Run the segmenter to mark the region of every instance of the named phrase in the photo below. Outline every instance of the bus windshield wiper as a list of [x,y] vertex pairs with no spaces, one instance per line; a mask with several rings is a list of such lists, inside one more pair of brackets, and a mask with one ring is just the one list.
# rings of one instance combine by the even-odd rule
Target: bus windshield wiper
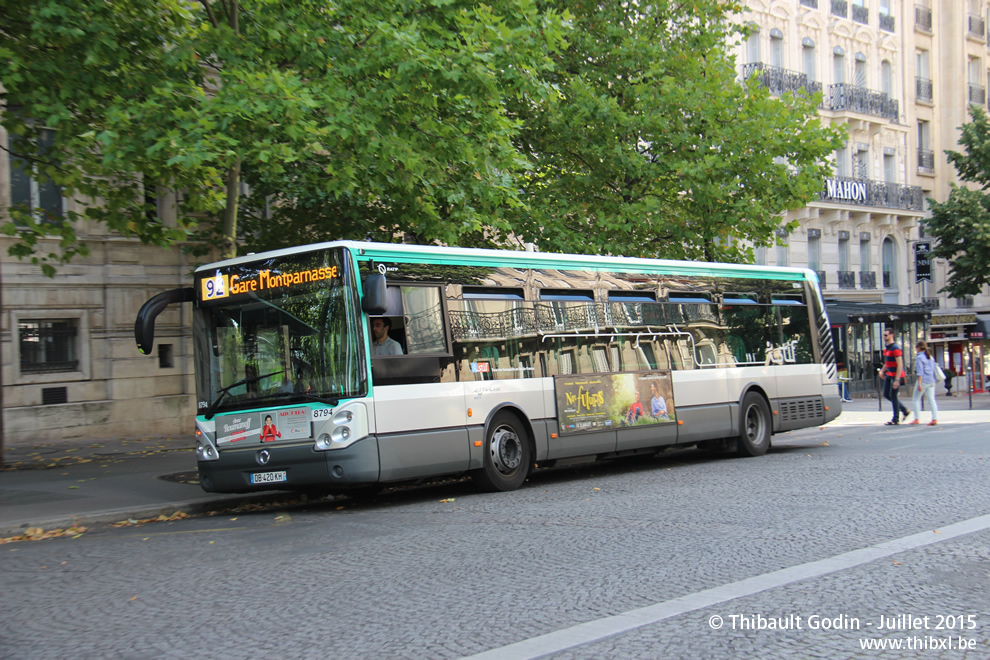
[[284,370],[278,371],[259,376],[249,377],[239,380],[225,387],[218,390],[219,396],[210,406],[205,413],[205,419],[212,419],[217,409],[229,390],[240,385],[244,385],[259,381],[270,377],[284,373]]
[[318,402],[327,404],[331,406],[337,406],[339,403],[339,399],[328,398],[301,392],[282,392],[280,393],[276,393],[265,398],[292,398],[297,397]]

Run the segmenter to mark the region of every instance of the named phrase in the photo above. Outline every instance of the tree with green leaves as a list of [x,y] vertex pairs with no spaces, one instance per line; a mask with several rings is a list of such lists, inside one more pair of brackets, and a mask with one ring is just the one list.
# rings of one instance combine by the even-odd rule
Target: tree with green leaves
[[941,291],[958,298],[979,294],[985,285],[990,284],[990,270],[986,267],[990,260],[990,163],[990,121],[983,107],[971,105],[969,111],[972,121],[962,126],[959,143],[965,151],[947,151],[948,161],[954,165],[961,180],[977,187],[973,188],[952,184],[948,199],[944,202],[928,199],[932,215],[925,222],[929,234],[935,239],[930,256],[947,259],[950,266],[948,281]]
[[[757,84],[738,84],[728,45],[739,31],[728,20],[741,7],[729,0],[661,0],[644,6],[616,1],[500,0],[483,5],[469,0],[298,1],[278,0],[37,0],[29,4],[0,0],[0,84],[11,153],[34,177],[55,183],[85,211],[43,218],[36,209],[15,209],[3,230],[19,237],[11,252],[39,260],[48,271],[86,246],[75,233],[84,218],[160,246],[194,239],[225,254],[338,238],[391,240],[402,234],[419,241],[471,246],[535,243],[539,249],[732,261],[752,259],[747,243],[770,245],[783,213],[813,200],[830,170],[823,158],[839,145],[839,131],[820,125],[815,99],[801,95],[773,98]],[[172,191],[178,201],[177,222],[163,226],[150,211],[156,192]],[[45,252],[43,236],[59,236],[59,248]]]
[[[488,4],[455,0],[345,0],[333,3],[319,0],[38,0],[28,3],[1,0],[0,11],[0,96],[11,158],[34,179],[57,185],[65,197],[78,201],[67,214],[42,214],[38,208],[14,208],[2,231],[19,237],[10,252],[40,262],[47,273],[87,247],[76,232],[83,220],[105,223],[111,230],[162,246],[195,239],[233,257],[241,236],[297,241],[311,237],[389,237],[401,231],[452,244],[500,239],[510,231],[502,210],[521,205],[513,174],[526,167],[513,142],[520,124],[505,109],[508,94],[546,100],[553,92],[542,76],[552,65],[549,55],[562,41],[565,20],[548,10],[540,14],[529,0],[501,0]],[[151,211],[155,196],[171,190],[178,200],[176,223],[164,226]],[[299,208],[318,214],[304,227],[282,222]],[[44,239],[53,235],[61,240],[53,250]]]
[[823,126],[817,115],[818,96],[799,94],[775,98],[756,83],[740,85],[728,45],[743,33],[729,18],[740,10],[738,3],[721,0],[661,0],[644,4],[605,0],[545,0],[540,7],[566,9],[573,14],[574,29],[550,79],[561,94],[554,104],[525,99],[513,103],[513,112],[523,120],[520,149],[536,166],[525,184],[523,202],[516,219],[517,232],[544,250],[621,254],[715,261],[753,261],[747,241],[760,247],[772,244],[783,213],[816,199],[831,168],[825,158],[840,146],[844,130]]

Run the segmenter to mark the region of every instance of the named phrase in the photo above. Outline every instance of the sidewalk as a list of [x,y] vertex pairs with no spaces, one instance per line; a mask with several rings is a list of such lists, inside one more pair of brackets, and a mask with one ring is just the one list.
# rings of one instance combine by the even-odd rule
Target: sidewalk
[[180,512],[192,515],[252,503],[291,498],[291,494],[273,491],[247,495],[206,493],[199,485],[192,436],[153,436],[78,440],[16,445],[4,448],[5,469],[0,472],[0,539],[20,535],[28,528],[63,529],[75,526],[148,519]]
[[[191,515],[249,504],[291,499],[294,495],[276,491],[245,495],[206,494],[199,485],[192,438],[188,436],[153,436],[141,438],[112,438],[18,445],[5,448],[6,469],[0,472],[0,539],[23,534],[26,528],[65,529],[74,526],[147,519],[179,512]],[[990,422],[990,394],[973,394],[971,411],[968,395],[937,398],[940,423],[971,423]],[[882,400],[882,408],[874,397],[844,404],[843,413],[833,424],[881,424],[890,418],[889,402]],[[925,410],[921,415],[922,423],[931,418]]]

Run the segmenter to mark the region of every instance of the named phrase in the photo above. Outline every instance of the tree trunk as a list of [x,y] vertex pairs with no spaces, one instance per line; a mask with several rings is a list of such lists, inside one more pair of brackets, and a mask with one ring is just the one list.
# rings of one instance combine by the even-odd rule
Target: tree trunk
[[241,162],[239,156],[228,172],[226,188],[226,205],[223,217],[222,230],[223,237],[222,258],[232,258],[237,256],[237,218],[239,202]]

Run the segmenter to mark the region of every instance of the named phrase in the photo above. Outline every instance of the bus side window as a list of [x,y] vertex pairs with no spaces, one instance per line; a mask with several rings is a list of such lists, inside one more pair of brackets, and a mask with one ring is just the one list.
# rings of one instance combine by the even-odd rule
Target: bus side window
[[401,292],[403,312],[402,322],[406,354],[440,354],[447,353],[446,338],[444,327],[444,315],[439,288],[434,286],[401,286]]

